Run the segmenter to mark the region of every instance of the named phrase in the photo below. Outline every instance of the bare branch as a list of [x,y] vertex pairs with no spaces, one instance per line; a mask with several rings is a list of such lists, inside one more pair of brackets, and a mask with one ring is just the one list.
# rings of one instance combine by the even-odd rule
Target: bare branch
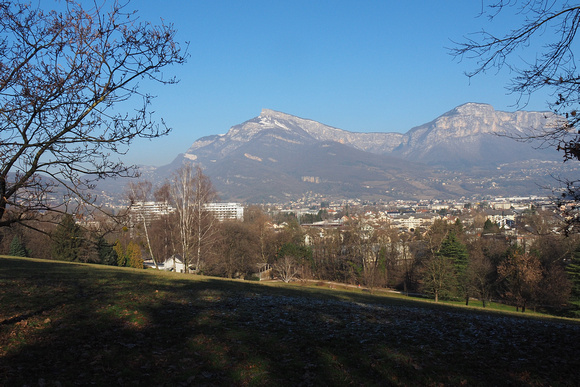
[[[553,99],[546,104],[555,115],[550,117],[551,123],[545,131],[537,132],[530,128],[530,134],[516,138],[521,141],[541,140],[541,147],[553,147],[562,152],[564,162],[580,160],[580,113],[580,79],[575,56],[577,32],[580,26],[580,5],[552,0],[499,0],[488,5],[490,21],[507,8],[517,7],[517,14],[524,17],[522,24],[499,37],[485,31],[471,35],[451,50],[451,54],[460,59],[475,59],[476,67],[465,74],[471,77],[493,69],[499,70],[505,66],[514,74],[507,89],[519,95],[521,100],[541,89],[548,90]],[[555,201],[565,209],[567,230],[576,229],[580,221],[577,204],[580,200],[580,187],[577,181],[563,181],[563,194]],[[525,53],[531,51],[532,60],[527,62],[518,57],[520,53]],[[537,41],[540,38],[546,43],[538,50]]]
[[[45,198],[57,184],[86,204],[93,202],[87,199],[86,191],[96,180],[114,176],[136,176],[136,168],[113,160],[111,155],[125,153],[135,138],[155,138],[167,134],[170,130],[161,120],[161,125],[153,120],[149,107],[153,97],[140,91],[137,81],[144,78],[164,84],[175,84],[175,78],[165,79],[161,70],[171,65],[185,63],[186,55],[175,40],[175,30],[172,25],[153,25],[138,20],[135,12],[127,11],[127,5],[115,1],[109,10],[105,10],[104,5],[86,9],[80,1],[66,0],[66,10],[46,12],[42,9],[12,1],[0,1],[0,161],[0,225],[13,222],[4,217],[8,206],[32,211],[41,208],[49,211],[52,206]],[[40,173],[53,179],[38,179]],[[21,201],[22,195],[36,200]],[[134,113],[123,113],[123,106]]]

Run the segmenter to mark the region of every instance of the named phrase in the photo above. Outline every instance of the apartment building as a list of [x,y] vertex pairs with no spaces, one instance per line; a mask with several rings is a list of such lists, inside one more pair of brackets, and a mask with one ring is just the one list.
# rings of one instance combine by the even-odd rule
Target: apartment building
[[242,220],[244,213],[244,208],[241,204],[237,203],[209,203],[204,206],[206,210],[213,213],[217,219],[221,221],[229,219],[233,219]]

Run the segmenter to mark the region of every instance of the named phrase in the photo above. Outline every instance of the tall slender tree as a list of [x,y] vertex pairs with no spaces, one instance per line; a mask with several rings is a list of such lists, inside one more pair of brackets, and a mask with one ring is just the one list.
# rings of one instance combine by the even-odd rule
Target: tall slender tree
[[[158,263],[153,250],[149,231],[151,224],[152,218],[147,216],[144,210],[144,203],[150,199],[152,188],[152,183],[148,181],[142,181],[135,183],[130,183],[128,196],[132,206],[129,213],[133,215],[142,228],[145,239],[145,242],[151,258],[156,268],[159,269]],[[141,206],[139,209],[136,205]]]
[[187,271],[191,270],[197,273],[201,273],[203,262],[203,256],[215,240],[216,227],[215,229],[216,218],[207,210],[206,205],[217,198],[217,194],[209,178],[203,172],[200,166],[194,167],[190,164],[184,164],[174,175],[170,191],[177,219],[177,225],[179,236],[179,249]]

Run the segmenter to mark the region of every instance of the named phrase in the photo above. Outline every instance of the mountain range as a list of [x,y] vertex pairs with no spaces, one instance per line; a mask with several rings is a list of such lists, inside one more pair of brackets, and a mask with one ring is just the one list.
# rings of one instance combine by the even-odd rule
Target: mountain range
[[156,182],[165,179],[184,163],[188,162],[200,165],[216,187],[222,199],[250,203],[283,202],[302,197],[306,193],[321,194],[331,198],[356,198],[371,200],[454,198],[480,196],[546,195],[551,193],[545,188],[556,184],[555,177],[578,173],[578,164],[562,162],[562,156],[552,147],[543,148],[538,144],[513,140],[544,129],[553,123],[556,117],[550,112],[509,112],[497,111],[489,104],[467,103],[453,109],[430,122],[411,129],[405,133],[376,133],[352,132],[332,127],[315,121],[268,109],[262,110],[259,116],[232,127],[224,134],[208,136],[196,140],[185,153],[177,155],[171,164],[157,168],[147,167],[144,176]]

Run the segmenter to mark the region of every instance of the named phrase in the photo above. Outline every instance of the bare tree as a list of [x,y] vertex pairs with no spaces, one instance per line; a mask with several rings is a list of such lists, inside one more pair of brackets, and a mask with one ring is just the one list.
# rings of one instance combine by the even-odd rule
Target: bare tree
[[402,275],[402,282],[403,290],[404,294],[408,295],[410,286],[414,281],[414,274],[416,270],[416,261],[414,255],[411,250],[412,238],[412,234],[406,232],[400,233],[397,237],[398,241],[396,245],[399,250],[399,254],[397,259],[401,262],[402,270],[401,277]]
[[245,278],[251,273],[256,271],[257,264],[266,262],[261,259],[259,238],[261,238],[253,225],[237,220],[225,220],[219,226],[219,242],[216,248],[215,263],[216,273],[222,274],[229,278]]
[[473,292],[477,295],[482,303],[484,309],[487,301],[491,298],[492,282],[492,276],[494,272],[494,267],[491,261],[486,257],[481,248],[477,249],[472,249],[470,252],[470,258],[467,270],[468,281],[468,285]]
[[206,204],[213,202],[217,199],[217,193],[214,188],[209,177],[203,174],[201,167],[198,165],[195,170],[195,186],[194,207],[195,241],[195,259],[195,271],[199,273],[202,268],[202,255],[208,251],[215,240],[216,229],[215,224],[217,221],[214,215],[206,209]]
[[[530,0],[497,0],[492,2],[483,11],[492,20],[500,13],[515,10],[522,22],[499,36],[485,30],[471,35],[452,49],[452,54],[459,58],[475,59],[477,64],[467,75],[471,77],[493,69],[508,68],[513,77],[507,89],[519,96],[517,100],[525,103],[531,94],[541,89],[549,91],[553,99],[547,102],[549,108],[559,117],[550,128],[537,132],[531,132],[520,140],[541,139],[545,146],[552,146],[563,152],[563,161],[580,160],[580,133],[578,129],[580,121],[580,75],[577,68],[575,52],[577,46],[575,42],[576,34],[580,25],[580,5],[566,1]],[[566,188],[557,203],[567,205],[566,218],[566,231],[570,232],[580,225],[580,179],[560,179]]]
[[312,267],[314,278],[340,282],[346,280],[343,275],[344,271],[341,266],[342,251],[341,232],[338,228],[330,228],[324,229],[311,228],[307,233],[309,240],[309,244],[312,248]]
[[[152,222],[150,229],[150,234],[152,249],[155,255],[159,261],[163,260],[164,261],[176,252],[176,237],[175,239],[177,219],[175,212],[168,208],[168,214],[163,215]],[[166,182],[155,190],[153,194],[155,201],[169,204],[171,201],[170,188],[170,184]]]
[[364,219],[359,218],[348,221],[344,228],[344,245],[350,257],[352,266],[354,279],[358,282],[363,282],[372,291],[376,284],[377,280],[377,276],[381,262],[381,257],[379,245],[376,241],[376,230]]
[[262,209],[257,206],[250,206],[244,209],[244,223],[247,223],[249,226],[257,236],[260,254],[260,262],[264,263],[268,262],[270,257],[274,256],[276,252],[275,250],[273,241],[274,237],[274,232],[270,225],[271,220],[269,216],[262,211]]
[[129,183],[129,194],[128,194],[132,207],[137,203],[141,204],[141,209],[132,208],[133,212],[137,218],[143,229],[148,250],[156,268],[159,269],[158,263],[153,252],[149,230],[151,219],[147,217],[143,207],[144,203],[148,200],[151,194],[152,187],[152,183],[148,181],[143,181],[135,183]]
[[276,261],[273,265],[273,269],[283,282],[288,283],[297,278],[300,272],[300,265],[297,264],[295,257],[288,255],[284,255]]
[[542,277],[542,271],[539,259],[532,254],[516,251],[508,255],[506,259],[498,266],[497,270],[501,280],[505,281],[506,287],[505,295],[513,300],[516,306],[516,311],[521,306],[524,313],[528,303],[532,301],[537,291],[537,287]]
[[[454,256],[446,251],[442,251],[442,247],[450,244],[449,235],[453,233],[451,226],[442,220],[438,219],[431,226],[425,234],[426,241],[426,257],[422,264],[422,283],[421,288],[426,292],[434,295],[435,301],[437,303],[440,297],[445,297],[452,296],[457,286],[457,282],[454,264]],[[453,244],[459,242],[453,237]]]
[[171,196],[176,212],[178,223],[179,243],[183,261],[188,271],[191,267],[195,272],[199,273],[203,264],[202,257],[212,243],[212,239],[217,231],[214,225],[216,221],[215,217],[206,209],[206,205],[216,199],[217,195],[209,178],[204,174],[200,166],[194,167],[190,164],[185,164],[176,171],[171,188]]
[[[174,78],[164,78],[161,71],[171,64],[184,64],[185,56],[176,40],[173,25],[140,22],[135,12],[127,10],[127,2],[113,1],[108,10],[97,1],[86,7],[87,2],[65,0],[58,5],[61,10],[47,12],[30,4],[0,0],[0,227],[35,217],[39,210],[53,210],[75,198],[84,205],[91,205],[95,200],[86,192],[97,180],[113,176],[135,176],[136,170],[111,156],[125,153],[134,138],[154,138],[167,134],[171,128],[153,122],[149,107],[153,96],[140,91],[138,81],[144,79],[165,84],[177,83]],[[50,201],[48,195],[58,190],[66,192],[60,202]]]
[[193,171],[191,165],[187,164],[176,171],[173,177],[173,181],[171,187],[171,198],[176,211],[177,223],[177,227],[179,235],[179,246],[182,259],[187,272],[190,265],[190,259],[193,242],[193,231],[194,227],[193,222],[193,199],[194,195],[193,188]]

